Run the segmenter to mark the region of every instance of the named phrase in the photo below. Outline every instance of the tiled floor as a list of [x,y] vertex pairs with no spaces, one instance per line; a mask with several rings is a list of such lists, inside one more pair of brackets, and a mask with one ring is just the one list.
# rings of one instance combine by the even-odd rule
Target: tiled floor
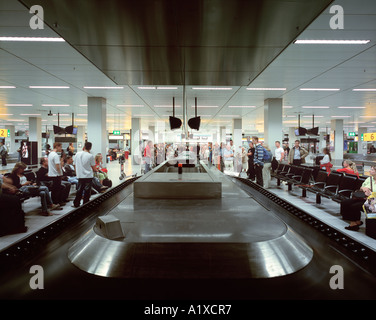
[[[22,239],[39,230],[54,221],[55,221],[75,209],[71,207],[75,192],[75,187],[73,186],[71,190],[70,201],[63,208],[63,210],[57,211],[50,211],[54,214],[48,217],[40,215],[41,209],[40,198],[37,197],[29,199],[23,203],[23,209],[25,213],[25,224],[28,228],[27,232],[0,237],[0,251],[5,249],[14,243]],[[120,165],[118,161],[112,161],[107,165],[109,178],[113,183],[113,187],[124,181],[119,179],[120,175]],[[139,165],[132,165],[128,160],[124,167],[124,171],[127,177],[137,173],[140,176],[141,170]],[[14,164],[10,164],[7,166],[2,168],[2,173],[8,172],[13,168]],[[99,195],[92,195],[91,198],[92,199]]]

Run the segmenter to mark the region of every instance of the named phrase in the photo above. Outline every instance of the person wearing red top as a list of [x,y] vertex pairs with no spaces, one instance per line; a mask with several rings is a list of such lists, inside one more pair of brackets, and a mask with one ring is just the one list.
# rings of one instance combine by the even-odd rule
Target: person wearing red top
[[349,160],[344,160],[343,163],[343,168],[335,170],[338,172],[342,172],[350,174],[357,175],[359,178],[359,173],[358,171],[355,163]]

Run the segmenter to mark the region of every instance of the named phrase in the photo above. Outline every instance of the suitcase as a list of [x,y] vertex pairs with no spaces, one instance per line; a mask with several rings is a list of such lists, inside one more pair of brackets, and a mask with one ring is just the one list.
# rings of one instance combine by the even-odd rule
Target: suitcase
[[365,223],[365,231],[366,235],[374,239],[376,239],[376,219],[374,218],[366,218]]

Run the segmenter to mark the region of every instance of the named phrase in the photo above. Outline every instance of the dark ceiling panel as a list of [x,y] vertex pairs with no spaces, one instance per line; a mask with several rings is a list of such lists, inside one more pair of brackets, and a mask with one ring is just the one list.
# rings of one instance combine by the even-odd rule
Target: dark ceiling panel
[[[46,23],[118,85],[224,85],[247,86],[288,46],[333,0],[235,0],[191,0],[187,1],[165,0],[78,0],[41,0],[37,3],[43,6]],[[34,0],[20,1],[28,7],[34,4]]]

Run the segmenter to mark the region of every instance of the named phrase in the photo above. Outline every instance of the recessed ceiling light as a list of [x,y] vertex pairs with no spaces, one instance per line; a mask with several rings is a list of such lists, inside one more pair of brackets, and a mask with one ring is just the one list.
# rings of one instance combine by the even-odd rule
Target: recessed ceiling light
[[293,106],[283,106],[283,108],[293,108]]
[[354,89],[351,91],[370,91],[371,92],[376,91],[376,88],[372,88],[368,89],[364,88],[366,89]]
[[[199,105],[196,107],[201,108],[218,108],[218,106],[205,106]],[[194,104],[193,106],[192,104],[192,108],[195,108]]]
[[157,87],[158,90],[174,90],[178,89],[178,87]]
[[192,90],[232,90],[232,88],[230,87],[192,87]]
[[244,105],[246,106],[228,106],[228,108],[256,108],[256,106],[248,106]]
[[144,107],[144,105],[117,105],[117,107]]
[[0,89],[13,89],[17,87],[14,86],[0,86]]
[[157,88],[152,86],[148,86],[146,87],[138,87],[138,89],[143,90],[154,90]]
[[29,107],[33,106],[33,104],[5,104],[6,107]]
[[310,109],[327,109],[330,107],[328,106],[304,106],[301,108]]
[[294,43],[297,44],[366,44],[370,42],[370,40],[295,40]]
[[66,41],[62,38],[58,37],[0,37],[0,41],[6,41],[25,42],[64,42]]
[[287,89],[285,88],[246,88],[247,90],[262,91],[284,91]]
[[42,114],[19,114],[22,116],[39,116]]
[[[170,105],[154,105],[155,108],[171,108],[174,106]],[[175,105],[176,108],[180,108],[182,106],[179,105]]]
[[365,107],[355,107],[345,106],[341,106],[337,108],[344,109],[365,109]]
[[[312,118],[312,115],[303,115],[305,116],[301,116],[304,118]],[[321,118],[325,116],[315,115],[314,114],[314,118]]]
[[376,118],[376,116],[360,116],[360,118]]
[[67,86],[29,86],[29,88],[36,89],[68,89],[71,87]]
[[350,118],[351,116],[336,115],[330,117],[334,118]]
[[71,105],[67,104],[42,104],[42,106],[47,107],[68,107]]
[[117,87],[103,86],[85,86],[82,88],[87,89],[107,89],[105,90],[110,89],[110,90],[113,89],[123,89],[125,88],[121,86]]
[[298,90],[305,91],[340,91],[340,89],[334,88],[301,88]]
[[13,116],[13,114],[0,114],[0,116]]

